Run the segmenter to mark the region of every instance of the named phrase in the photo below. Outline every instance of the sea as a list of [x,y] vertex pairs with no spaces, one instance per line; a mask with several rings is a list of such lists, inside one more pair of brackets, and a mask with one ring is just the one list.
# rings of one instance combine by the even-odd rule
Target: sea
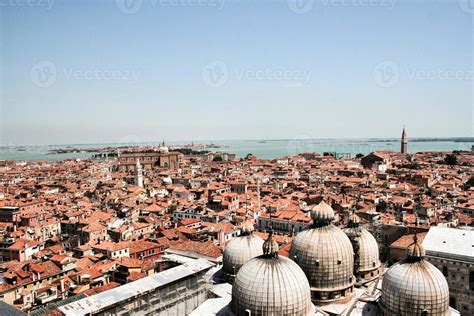
[[[238,140],[206,141],[194,142],[194,144],[200,144],[209,146],[216,145],[217,148],[205,148],[211,151],[232,153],[242,158],[248,154],[252,154],[259,158],[266,159],[274,159],[282,157],[296,155],[303,152],[316,152],[322,154],[326,152],[335,153],[339,156],[354,156],[360,153],[364,155],[374,151],[389,150],[400,151],[400,139],[309,139],[301,138],[299,139],[261,140]],[[83,152],[87,149],[127,146],[159,146],[161,142],[151,142],[143,143],[74,144],[50,145],[25,145],[21,146],[11,145],[0,145],[0,160],[32,161],[43,160],[52,162],[67,159],[88,159],[98,152]],[[452,139],[415,139],[408,142],[408,152],[413,153],[427,151],[437,151],[470,150],[474,142],[464,141],[456,141]],[[52,154],[50,150],[67,149],[78,149],[78,151],[71,153]],[[191,142],[181,141],[167,144],[167,146],[179,146],[192,144]]]

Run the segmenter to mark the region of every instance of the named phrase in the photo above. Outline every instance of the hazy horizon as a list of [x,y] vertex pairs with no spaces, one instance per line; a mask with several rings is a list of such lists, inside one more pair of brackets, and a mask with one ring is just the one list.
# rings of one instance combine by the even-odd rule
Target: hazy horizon
[[14,0],[3,3],[0,9],[0,67],[1,71],[0,100],[0,145],[49,144],[97,144],[138,142],[208,141],[298,139],[372,139],[399,138],[405,124],[410,138],[473,137],[473,11],[465,1],[353,0],[349,1],[321,0],[270,1],[184,0],[43,1],[21,6]]

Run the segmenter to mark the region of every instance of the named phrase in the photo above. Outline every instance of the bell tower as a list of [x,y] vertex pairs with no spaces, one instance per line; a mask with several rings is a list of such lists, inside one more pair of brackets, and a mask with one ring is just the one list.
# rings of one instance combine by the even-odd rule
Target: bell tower
[[407,138],[406,130],[405,125],[402,132],[401,143],[401,153],[403,154],[407,154],[408,141]]
[[136,160],[135,175],[135,185],[139,187],[143,188],[143,170],[141,165],[139,161],[139,159]]

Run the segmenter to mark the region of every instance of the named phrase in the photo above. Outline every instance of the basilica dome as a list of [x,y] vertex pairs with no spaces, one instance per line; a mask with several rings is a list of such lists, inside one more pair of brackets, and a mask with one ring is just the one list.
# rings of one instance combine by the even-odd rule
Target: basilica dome
[[311,210],[311,216],[314,222],[311,229],[298,233],[292,244],[290,252],[290,258],[294,260],[302,269],[305,273],[310,283],[313,301],[318,302],[326,302],[338,300],[351,295],[355,281],[353,273],[354,261],[354,255],[352,245],[349,239],[343,231],[331,223],[334,218],[334,211],[329,205],[322,201]]
[[403,316],[414,315],[433,315],[437,316],[446,315],[451,315],[449,307],[449,290],[447,282],[442,273],[433,265],[424,259],[424,249],[416,240],[407,250],[407,259],[401,261],[393,265],[384,275],[382,283],[382,293],[380,305],[385,315],[399,315]]
[[231,282],[243,264],[253,258],[263,254],[262,248],[264,241],[259,237],[253,234],[253,224],[247,219],[242,226],[242,231],[240,236],[232,239],[227,245],[223,253],[223,271],[227,280]]
[[379,250],[377,242],[371,233],[362,227],[360,225],[360,219],[356,214],[352,214],[349,218],[348,228],[344,229],[344,231],[349,238],[352,244],[354,253],[354,272],[358,284],[363,284],[379,277],[381,272],[381,265],[379,257]]
[[310,287],[307,279],[304,273],[296,263],[286,257],[278,256],[278,245],[272,238],[272,233],[270,233],[269,238],[263,245],[264,254],[249,261],[242,266],[237,275],[234,282],[232,292],[232,301],[231,306],[234,314],[238,316],[251,315],[314,315],[314,307],[311,302]]

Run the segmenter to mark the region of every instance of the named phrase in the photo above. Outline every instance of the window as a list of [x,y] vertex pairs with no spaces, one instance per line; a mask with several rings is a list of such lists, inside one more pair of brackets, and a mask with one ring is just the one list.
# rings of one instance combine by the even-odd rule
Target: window
[[469,275],[469,287],[471,291],[474,291],[474,271],[471,271]]
[[456,308],[456,301],[455,297],[450,297],[449,302],[449,306],[452,306],[450,307]]
[[448,276],[448,268],[445,266],[442,267],[442,272],[444,276]]

